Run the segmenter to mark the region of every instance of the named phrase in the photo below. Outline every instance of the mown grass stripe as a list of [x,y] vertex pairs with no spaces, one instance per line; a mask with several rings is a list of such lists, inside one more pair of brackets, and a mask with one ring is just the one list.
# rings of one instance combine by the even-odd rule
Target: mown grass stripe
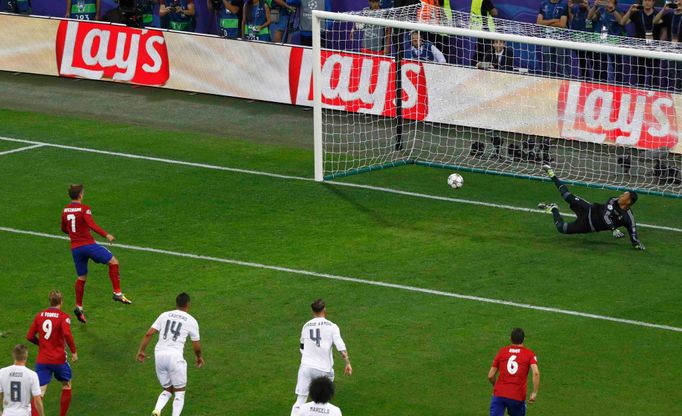
[[[275,271],[327,279],[395,289],[438,296],[446,297],[532,310],[606,321],[676,332],[682,332],[682,328],[665,325],[588,313],[552,307],[534,305],[503,300],[443,291],[412,286],[325,273],[245,261],[172,251],[147,247],[122,244],[115,244],[115,247],[131,250],[193,259]],[[5,227],[0,227],[0,231],[16,234],[28,235],[52,239],[69,240],[68,236],[63,236]]]

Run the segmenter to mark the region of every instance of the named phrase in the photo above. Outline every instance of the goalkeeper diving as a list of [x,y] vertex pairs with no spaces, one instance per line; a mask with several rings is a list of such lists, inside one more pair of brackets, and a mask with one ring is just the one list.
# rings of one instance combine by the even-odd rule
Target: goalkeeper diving
[[607,231],[612,231],[614,237],[621,238],[626,235],[617,228],[626,226],[633,248],[640,250],[645,250],[645,246],[640,242],[637,235],[634,216],[630,208],[637,201],[638,197],[635,191],[627,191],[616,197],[611,197],[605,204],[591,203],[570,193],[567,186],[559,180],[551,166],[543,164],[543,169],[559,190],[563,199],[569,203],[571,209],[577,216],[576,221],[568,223],[564,221],[556,204],[552,203],[538,203],[538,208],[542,209],[553,215],[555,225],[558,231],[563,234],[574,234]]

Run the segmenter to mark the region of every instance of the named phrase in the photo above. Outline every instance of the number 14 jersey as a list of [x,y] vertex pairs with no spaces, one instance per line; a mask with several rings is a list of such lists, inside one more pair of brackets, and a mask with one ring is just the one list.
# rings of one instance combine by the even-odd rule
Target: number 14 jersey
[[182,355],[187,335],[193,341],[200,341],[198,321],[186,312],[179,310],[173,310],[162,313],[153,324],[152,328],[156,329],[159,333],[159,338],[155,348],[155,353],[176,352]]

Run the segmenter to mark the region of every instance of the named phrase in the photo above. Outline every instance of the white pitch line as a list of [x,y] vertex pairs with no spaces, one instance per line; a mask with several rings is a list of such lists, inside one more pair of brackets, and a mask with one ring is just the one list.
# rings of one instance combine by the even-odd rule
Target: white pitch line
[[[532,310],[606,321],[682,333],[682,328],[678,327],[588,313],[550,307],[527,304],[495,299],[404,285],[339,275],[328,274],[305,270],[223,258],[144,247],[122,244],[114,244],[114,247],[137,251],[153,253],[198,260],[202,260],[246,267],[270,270],[294,274],[316,277],[331,280],[348,282],[394,289],[452,298],[460,299]],[[0,231],[17,234],[21,234],[53,239],[68,240],[70,237],[4,227],[0,227]]]
[[6,155],[14,153],[20,152],[37,148],[43,147],[46,145],[42,144],[37,144],[29,146],[28,146],[1,152],[0,151],[0,156]]
[[[71,146],[4,137],[0,136],[0,140],[5,141],[33,144],[40,146],[57,148],[133,159],[144,160],[215,170],[271,177],[285,179],[314,182],[312,178],[278,174],[267,172],[221,166],[140,155]],[[326,183],[338,186],[344,186],[389,193],[426,199],[480,206],[524,212],[546,214],[541,210],[522,207],[456,198],[432,195],[374,186],[346,182],[326,181]],[[639,227],[682,233],[682,228],[669,227],[643,223],[637,223]],[[576,217],[573,213],[561,213],[568,217]]]
[[314,179],[287,175],[283,175],[266,172],[243,169],[226,167],[215,165],[182,161],[148,156],[124,153],[108,151],[57,144],[4,137],[0,136],[0,140],[7,141],[34,144],[47,147],[52,147],[61,149],[114,156],[133,159],[153,161],[157,162],[187,166],[202,168],[206,169],[217,170],[257,175],[287,179],[309,181],[314,181]]

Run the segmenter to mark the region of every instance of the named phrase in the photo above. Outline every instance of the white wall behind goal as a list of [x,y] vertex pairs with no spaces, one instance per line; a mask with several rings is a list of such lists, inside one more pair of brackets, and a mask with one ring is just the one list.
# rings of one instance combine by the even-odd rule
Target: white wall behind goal
[[[0,70],[121,82],[312,107],[312,54],[310,49],[287,45],[227,40],[208,35],[198,35],[156,30],[140,30],[105,24],[0,14]],[[598,143],[620,144],[645,149],[669,148],[674,153],[682,154],[682,96],[665,92],[653,92],[624,87],[542,78],[526,74],[486,71],[473,68],[405,61],[402,67],[403,87],[403,114],[410,119]],[[395,117],[395,63],[390,58],[341,52],[323,51],[323,105],[328,108]]]

